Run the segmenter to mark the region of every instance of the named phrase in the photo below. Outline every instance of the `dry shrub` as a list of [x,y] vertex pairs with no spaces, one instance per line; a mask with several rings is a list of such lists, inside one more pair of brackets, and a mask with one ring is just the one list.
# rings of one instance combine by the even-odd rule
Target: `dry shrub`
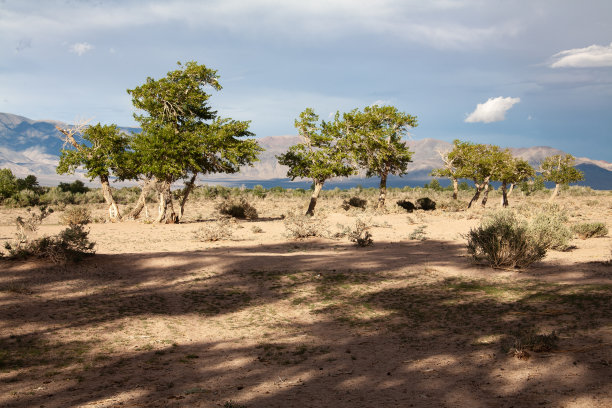
[[523,221],[519,221],[516,215],[509,211],[498,211],[487,216],[478,228],[470,230],[467,236],[468,240],[467,249],[472,258],[477,261],[484,261],[494,268],[524,268],[539,260],[543,259],[546,253],[546,245],[540,242],[531,235],[527,224]]
[[229,216],[234,218],[245,219],[257,219],[258,215],[257,210],[243,198],[238,201],[230,200],[226,200],[222,202],[217,206],[217,210],[223,215]]
[[520,359],[527,359],[531,356],[528,351],[537,352],[548,352],[556,350],[558,347],[558,336],[554,330],[549,334],[530,334],[518,338],[514,338],[513,344],[511,346],[508,351],[509,354]]
[[298,239],[312,237],[321,237],[327,234],[324,224],[324,219],[314,216],[299,215],[289,212],[283,221],[289,237]]
[[347,235],[350,241],[355,243],[358,247],[365,247],[373,245],[372,235],[369,231],[370,227],[366,222],[360,219],[356,219],[355,227],[351,230],[347,231]]
[[572,226],[572,230],[579,238],[584,239],[595,237],[602,237],[608,235],[608,228],[604,223],[600,222],[595,222],[591,223],[583,223]]
[[233,229],[230,220],[227,218],[223,218],[213,223],[207,223],[199,228],[194,232],[194,238],[199,241],[208,242],[224,240],[230,240],[233,234]]
[[82,225],[72,225],[58,234],[53,236],[39,238],[28,242],[19,242],[14,246],[9,243],[5,243],[5,247],[9,252],[9,259],[25,259],[33,257],[48,259],[56,263],[81,260],[85,256],[94,253],[95,243],[89,241],[88,236],[89,231],[85,230]]
[[85,207],[72,207],[71,209],[65,210],[60,219],[60,222],[64,225],[84,225],[88,224],[92,222],[92,215],[90,211]]
[[551,249],[563,251],[569,249],[569,242],[572,237],[572,233],[569,228],[565,225],[568,219],[567,214],[557,207],[548,207],[548,209],[536,215],[529,226],[529,231],[533,238],[548,249]]

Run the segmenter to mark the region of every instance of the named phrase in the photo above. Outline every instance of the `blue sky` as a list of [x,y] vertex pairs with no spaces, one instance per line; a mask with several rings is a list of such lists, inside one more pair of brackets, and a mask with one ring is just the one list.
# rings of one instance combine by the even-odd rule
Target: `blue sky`
[[450,141],[456,138],[511,147],[552,146],[574,154],[612,162],[612,0],[495,1],[491,0],[369,1],[346,0],[98,1],[56,1],[0,0],[0,112],[14,113],[34,119],[53,119],[68,122],[86,118],[96,122],[133,126],[131,99],[125,90],[142,84],[148,75],[157,79],[176,67],[176,62],[194,60],[218,71],[223,90],[214,93],[211,102],[221,115],[252,122],[252,130],[260,137],[296,133],[292,123],[303,109],[311,106],[323,119],[337,110],[346,111],[376,103],[391,104],[419,118],[419,126],[411,132],[414,139],[430,137]]

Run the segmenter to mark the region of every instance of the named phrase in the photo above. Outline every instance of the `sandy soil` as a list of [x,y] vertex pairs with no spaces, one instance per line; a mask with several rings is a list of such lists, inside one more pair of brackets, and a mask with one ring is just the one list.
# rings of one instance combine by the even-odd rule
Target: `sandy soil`
[[[0,260],[0,406],[13,407],[405,407],[612,407],[612,237],[574,240],[570,252],[550,251],[544,260],[525,270],[496,270],[473,263],[466,255],[464,234],[479,224],[484,210],[406,213],[390,204],[388,214],[339,209],[337,198],[320,202],[321,228],[328,230],[327,238],[289,239],[283,217],[291,208],[301,212],[305,200],[253,199],[261,219],[231,223],[232,239],[206,243],[195,238],[199,230],[218,221],[213,203],[198,201],[187,207],[187,222],[177,225],[157,225],[134,221],[90,224],[90,239],[96,243],[96,255],[74,264],[54,264],[44,260],[14,261]],[[612,228],[612,195],[572,197],[560,201],[570,214],[570,222],[602,221]],[[559,343],[554,351],[528,351],[521,359],[508,350],[528,334],[550,334],[554,329]],[[372,225],[373,247],[359,248],[344,238],[330,239],[331,235],[355,224],[357,217]],[[25,211],[18,209],[0,209],[0,243],[14,238],[14,218]],[[38,235],[58,233],[64,226],[58,224],[60,210],[43,223]],[[511,204],[517,208],[534,207],[538,202],[518,199]],[[422,225],[425,239],[411,239]]]

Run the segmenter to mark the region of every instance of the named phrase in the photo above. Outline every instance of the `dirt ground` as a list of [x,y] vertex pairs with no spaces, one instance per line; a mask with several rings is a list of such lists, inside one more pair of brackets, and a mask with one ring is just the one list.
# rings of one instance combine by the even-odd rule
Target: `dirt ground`
[[[574,239],[568,252],[549,251],[545,259],[524,270],[497,270],[473,263],[467,256],[465,234],[480,223],[484,209],[406,213],[389,198],[388,213],[340,209],[340,198],[322,199],[317,208],[324,237],[297,239],[288,237],[284,218],[290,210],[304,211],[306,200],[266,197],[250,201],[259,210],[259,220],[231,222],[232,238],[208,243],[197,238],[200,229],[218,222],[213,202],[202,200],[188,204],[186,222],[176,225],[159,225],[136,221],[88,224],[90,240],[96,243],[96,254],[77,263],[55,264],[45,260],[12,261],[0,258],[0,407],[567,407],[612,407],[612,237]],[[558,204],[569,212],[570,223],[600,221],[612,229],[612,193],[603,193],[595,197],[561,197]],[[374,245],[363,248],[333,234],[353,226],[358,218],[370,225]],[[0,243],[15,239],[14,218],[25,210],[0,208]],[[515,351],[536,335],[553,335],[559,336],[555,349]],[[546,199],[515,196],[510,204],[515,208],[536,213]],[[61,211],[57,211],[36,231],[40,235],[59,233]],[[94,213],[103,218],[104,209],[97,205]],[[488,205],[497,209],[497,198]]]

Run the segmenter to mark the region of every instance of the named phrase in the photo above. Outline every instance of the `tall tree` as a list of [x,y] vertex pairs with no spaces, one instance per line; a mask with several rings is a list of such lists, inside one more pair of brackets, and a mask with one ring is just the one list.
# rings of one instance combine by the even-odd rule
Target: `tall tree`
[[10,169],[6,168],[2,168],[4,169],[0,169],[0,200],[3,200],[12,196],[18,191],[17,184],[17,180]]
[[335,177],[348,176],[355,173],[355,169],[350,162],[345,146],[345,134],[341,130],[342,125],[337,112],[333,122],[322,122],[319,126],[318,122],[319,118],[311,108],[306,108],[295,121],[295,125],[302,139],[301,143],[291,146],[287,152],[277,156],[278,162],[289,167],[287,175],[293,180],[297,178],[309,178],[313,180],[314,188],[306,215],[314,215],[314,210],[320,193],[326,180]]
[[501,205],[506,208],[509,204],[508,201],[508,197],[513,191],[515,184],[522,182],[530,178],[535,176],[535,171],[531,165],[526,160],[518,158],[512,156],[508,149],[505,149],[505,160],[503,161],[498,169],[498,173],[495,177],[495,180],[501,182],[501,187],[502,194]]
[[386,189],[387,179],[390,174],[401,176],[407,174],[407,165],[411,162],[412,154],[407,144],[402,138],[407,135],[409,128],[418,126],[417,117],[399,111],[395,106],[375,106],[365,107],[362,113],[356,109],[344,115],[344,128],[351,139],[352,149],[355,159],[359,166],[366,170],[366,177],[380,176],[378,207],[380,209],[384,208],[386,196]]
[[236,172],[240,165],[251,164],[256,158],[261,149],[254,140],[239,140],[240,137],[254,135],[248,131],[248,122],[240,122],[229,119],[219,119],[208,103],[210,96],[205,90],[209,88],[221,90],[216,71],[192,61],[183,65],[178,63],[179,69],[167,73],[166,77],[156,80],[148,77],[146,83],[129,91],[134,105],[142,113],[135,113],[134,117],[141,124],[142,132],[135,136],[132,144],[140,173],[157,186],[160,202],[157,222],[177,222],[181,213],[176,214],[170,189],[172,184],[179,179],[187,179],[181,206],[181,211],[199,173],[224,172]]
[[555,155],[545,158],[540,165],[540,171],[545,181],[555,182],[555,187],[550,197],[549,201],[552,201],[558,194],[559,186],[584,180],[584,174],[579,170],[575,168],[575,158],[570,153],[565,155]]
[[130,138],[115,125],[103,125],[99,123],[93,127],[78,126],[71,128],[56,127],[63,135],[65,144],[61,152],[59,164],[56,170],[58,174],[73,174],[76,169],[81,166],[86,169],[86,176],[92,180],[99,177],[104,198],[108,206],[110,220],[114,222],[122,218],[113,196],[109,181],[111,174],[122,166]]
[[[435,177],[443,177],[448,178],[452,181],[453,189],[452,199],[457,200],[458,196],[458,181],[459,179],[461,158],[459,155],[460,151],[456,148],[447,152],[437,151],[443,163],[443,167],[432,170],[431,175]],[[455,146],[460,143],[459,139],[454,141]]]

